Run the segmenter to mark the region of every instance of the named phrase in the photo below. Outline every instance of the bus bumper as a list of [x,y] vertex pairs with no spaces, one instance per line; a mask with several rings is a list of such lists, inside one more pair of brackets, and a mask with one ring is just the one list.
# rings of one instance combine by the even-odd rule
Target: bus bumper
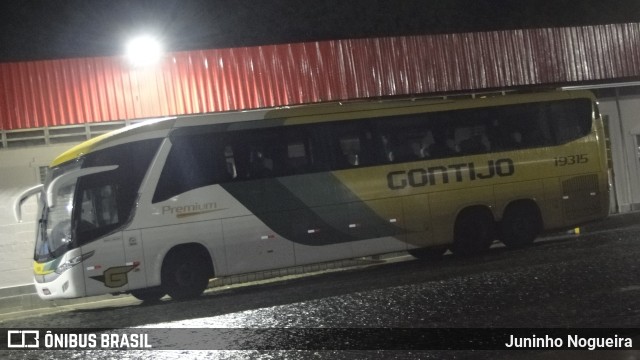
[[37,293],[42,300],[51,300],[69,298],[76,298],[85,296],[85,289],[84,285],[83,272],[81,267],[76,267],[78,268],[68,270],[65,272],[59,275],[54,279],[50,281],[42,282],[38,282],[43,277],[36,276],[36,280],[34,282]]
[[[73,259],[74,251],[72,251],[59,258],[45,264],[34,263],[34,283],[38,296],[44,300],[50,300],[82,297],[86,295],[84,280],[83,266],[79,263],[73,266],[68,266],[69,259]],[[49,269],[45,271],[40,270],[44,267]]]

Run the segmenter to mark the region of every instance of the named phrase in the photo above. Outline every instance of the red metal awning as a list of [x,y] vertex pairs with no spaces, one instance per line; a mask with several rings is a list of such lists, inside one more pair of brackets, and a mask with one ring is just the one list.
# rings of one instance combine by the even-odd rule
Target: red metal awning
[[496,89],[549,84],[568,84],[636,78],[640,77],[640,23],[538,29],[328,41],[169,53],[157,68],[133,69],[120,57],[85,58],[0,64],[0,113],[1,129],[6,130],[222,111],[371,97]]

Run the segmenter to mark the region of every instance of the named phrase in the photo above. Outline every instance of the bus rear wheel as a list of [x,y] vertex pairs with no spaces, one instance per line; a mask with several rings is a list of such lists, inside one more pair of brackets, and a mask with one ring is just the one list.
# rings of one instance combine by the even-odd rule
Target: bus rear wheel
[[162,268],[162,288],[175,300],[184,300],[196,298],[201,295],[207,287],[209,278],[209,270],[207,267],[207,262],[202,255],[194,251],[179,249],[168,254]]
[[488,209],[480,208],[470,208],[460,213],[457,218],[454,227],[454,240],[450,250],[456,255],[466,256],[480,253],[488,250],[494,240],[495,226],[493,217]]
[[542,222],[540,212],[538,206],[531,202],[519,202],[509,205],[506,209],[499,229],[500,235],[500,239],[507,247],[514,248],[520,248],[531,244],[540,233],[542,229]]

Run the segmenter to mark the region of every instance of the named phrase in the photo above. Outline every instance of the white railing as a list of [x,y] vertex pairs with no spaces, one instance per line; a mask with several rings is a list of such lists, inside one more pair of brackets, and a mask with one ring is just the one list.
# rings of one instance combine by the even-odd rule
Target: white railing
[[13,130],[0,130],[0,149],[21,148],[34,146],[76,142],[81,142],[116,129],[129,125],[138,121],[126,120],[128,121],[120,121],[97,123],[92,123],[51,127],[36,128]]

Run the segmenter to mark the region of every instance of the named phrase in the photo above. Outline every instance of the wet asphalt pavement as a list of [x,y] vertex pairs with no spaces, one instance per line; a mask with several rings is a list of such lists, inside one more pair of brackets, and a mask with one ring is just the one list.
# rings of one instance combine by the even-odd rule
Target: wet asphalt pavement
[[[133,301],[125,306],[95,308],[43,315],[0,322],[0,328],[116,328],[151,327],[159,329],[152,333],[154,347],[199,349],[203,351],[38,351],[4,351],[8,358],[60,359],[77,358],[241,358],[423,358],[431,359],[502,358],[536,359],[540,358],[613,359],[640,359],[639,351],[591,352],[420,351],[383,351],[355,349],[343,344],[338,347],[351,351],[323,351],[313,345],[318,336],[350,336],[340,332],[346,329],[372,328],[376,331],[393,328],[640,328],[640,226],[632,226],[621,230],[611,230],[585,235],[560,237],[537,242],[527,249],[511,250],[496,246],[485,254],[471,258],[444,257],[441,261],[431,263],[418,261],[408,256],[371,266],[274,282],[209,291],[199,299],[185,302],[164,301],[148,305]],[[171,339],[171,328],[202,329],[227,329],[226,333],[198,332],[180,332],[182,340]],[[246,349],[248,342],[261,349],[270,349],[269,343],[276,351],[210,351],[217,349],[233,348]],[[307,335],[291,339],[291,331],[322,328],[320,332]],[[290,333],[258,332],[262,328],[289,329]],[[236,329],[252,329],[248,337]],[[354,336],[365,336],[367,331],[355,330]],[[218,345],[211,338],[229,338]],[[289,348],[305,351],[280,351]],[[640,343],[637,331],[633,336]]]

